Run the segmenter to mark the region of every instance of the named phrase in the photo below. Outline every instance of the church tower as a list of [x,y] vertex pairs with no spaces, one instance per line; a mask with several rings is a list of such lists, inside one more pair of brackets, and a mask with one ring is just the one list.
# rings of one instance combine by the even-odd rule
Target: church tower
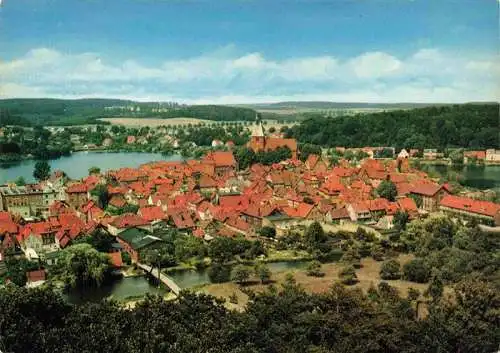
[[265,131],[260,117],[257,113],[255,124],[252,130],[252,134],[250,144],[250,146],[255,152],[260,151],[264,151],[266,147],[266,140]]

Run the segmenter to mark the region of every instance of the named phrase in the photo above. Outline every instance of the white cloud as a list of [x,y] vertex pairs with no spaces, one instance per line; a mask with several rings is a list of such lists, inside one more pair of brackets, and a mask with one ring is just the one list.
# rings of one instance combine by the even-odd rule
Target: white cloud
[[396,73],[401,68],[402,64],[397,58],[388,54],[381,52],[369,52],[353,59],[349,63],[357,77],[367,79],[383,77]]
[[342,60],[334,56],[297,57],[280,60],[272,60],[257,52],[236,56],[231,49],[181,60],[167,60],[156,66],[148,66],[134,59],[117,62],[106,61],[98,53],[65,53],[45,48],[35,48],[20,58],[0,63],[0,97],[119,97],[143,100],[176,100],[184,102],[225,103],[278,101],[283,100],[313,100],[391,102],[401,101],[424,102],[456,102],[476,100],[497,100],[500,96],[500,73],[498,56],[484,55],[467,55],[443,51],[433,48],[420,50],[405,57],[399,57],[380,51],[363,53],[355,57]]

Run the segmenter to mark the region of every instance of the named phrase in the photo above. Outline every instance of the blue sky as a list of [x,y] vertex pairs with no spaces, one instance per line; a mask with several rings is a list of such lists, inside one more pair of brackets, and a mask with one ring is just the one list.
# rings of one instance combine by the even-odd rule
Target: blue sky
[[239,103],[290,100],[316,100],[390,102],[404,101],[427,102],[459,102],[475,100],[497,100],[500,95],[500,79],[498,49],[498,0],[343,0],[334,1],[212,0],[185,1],[175,0],[4,0],[0,12],[0,97],[118,97],[145,100],[174,100],[191,103]]

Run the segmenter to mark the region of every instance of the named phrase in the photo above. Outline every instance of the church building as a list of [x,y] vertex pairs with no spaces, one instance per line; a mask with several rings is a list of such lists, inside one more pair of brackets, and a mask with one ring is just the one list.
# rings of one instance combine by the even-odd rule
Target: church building
[[297,144],[296,139],[271,137],[266,135],[262,122],[258,119],[258,124],[254,126],[250,140],[247,146],[255,152],[264,151],[269,151],[274,150],[280,147],[288,147],[291,151],[293,160],[297,158]]

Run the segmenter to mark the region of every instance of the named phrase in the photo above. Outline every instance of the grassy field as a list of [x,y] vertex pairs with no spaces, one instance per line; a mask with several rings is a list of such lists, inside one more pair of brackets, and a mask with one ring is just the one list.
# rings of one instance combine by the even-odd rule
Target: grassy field
[[[331,263],[322,265],[322,270],[326,275],[323,277],[312,277],[307,275],[305,270],[298,270],[286,272],[273,273],[271,278],[274,284],[279,286],[284,282],[288,273],[293,273],[295,279],[307,292],[314,293],[321,293],[327,291],[331,286],[335,282],[339,279],[338,274],[340,270],[344,265],[341,263]],[[199,289],[199,291],[210,294],[217,297],[225,299],[228,307],[237,310],[243,310],[248,301],[248,296],[240,290],[240,285],[233,283],[224,283],[222,284],[210,284]],[[361,260],[362,267],[356,271],[359,282],[352,287],[361,289],[366,292],[372,285],[377,286],[381,280],[379,274],[380,268],[383,262],[378,262],[369,257]],[[398,289],[401,295],[406,296],[409,288],[413,287],[423,293],[427,287],[427,284],[422,284],[400,280],[386,281],[392,286]],[[246,286],[246,288],[258,292],[265,290],[269,285],[262,285],[256,281]],[[401,255],[397,259],[402,265],[410,260],[414,257],[411,255]],[[229,303],[229,297],[234,294],[238,297],[238,304]]]
[[155,127],[161,126],[184,125],[188,124],[209,123],[213,123],[214,121],[200,119],[188,118],[174,118],[168,119],[146,118],[103,118],[99,120],[109,122],[114,125],[123,125],[129,127],[140,127],[144,126]]

